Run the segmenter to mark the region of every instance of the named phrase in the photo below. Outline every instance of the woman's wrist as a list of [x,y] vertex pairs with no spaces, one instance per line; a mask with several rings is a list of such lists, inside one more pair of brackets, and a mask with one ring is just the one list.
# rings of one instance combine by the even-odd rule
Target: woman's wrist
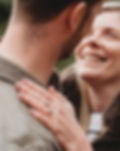
[[69,145],[67,151],[93,151],[92,147],[87,138],[85,134],[81,128],[79,126],[78,129],[75,129],[75,134],[73,138],[72,138],[70,143],[69,141]]
[[76,142],[75,144],[75,142],[70,144],[68,148],[67,147],[67,151],[93,151],[92,147],[89,142],[87,142],[84,138],[80,138],[83,139],[78,141],[80,142]]

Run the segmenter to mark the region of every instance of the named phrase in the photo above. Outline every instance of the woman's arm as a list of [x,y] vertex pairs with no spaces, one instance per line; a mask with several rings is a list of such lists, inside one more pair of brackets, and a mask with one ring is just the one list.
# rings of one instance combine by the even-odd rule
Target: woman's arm
[[41,122],[43,122],[54,134],[58,140],[60,144],[64,147],[66,151],[92,151],[92,148],[87,139],[82,129],[78,123],[75,117],[75,114],[73,108],[66,98],[59,93],[53,88],[48,88],[50,89],[46,90],[43,88],[36,85],[30,81],[26,80],[19,82],[16,86],[17,90],[19,91],[19,95],[20,99],[26,103],[32,108],[30,111],[31,115]]

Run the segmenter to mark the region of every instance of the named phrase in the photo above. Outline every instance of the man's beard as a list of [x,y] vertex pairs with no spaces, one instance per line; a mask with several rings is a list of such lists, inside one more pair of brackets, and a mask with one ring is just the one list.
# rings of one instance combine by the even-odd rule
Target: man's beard
[[72,53],[77,45],[81,40],[86,33],[84,32],[89,32],[85,29],[87,28],[84,28],[86,25],[88,17],[87,14],[88,16],[88,11],[83,19],[82,23],[80,25],[76,31],[63,45],[61,49],[61,55],[59,59],[60,61],[68,58]]
[[81,39],[80,36],[80,31],[76,30],[78,31],[74,33],[76,34],[74,34],[68,39],[70,40],[66,40],[68,41],[64,43],[61,49],[61,55],[59,59],[60,61],[66,59],[71,55],[75,48],[75,47],[80,40]]

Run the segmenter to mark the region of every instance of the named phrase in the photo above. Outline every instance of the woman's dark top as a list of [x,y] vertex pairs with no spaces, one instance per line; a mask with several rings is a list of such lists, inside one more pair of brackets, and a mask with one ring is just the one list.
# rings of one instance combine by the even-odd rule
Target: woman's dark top
[[[108,129],[106,133],[101,136],[98,140],[93,143],[93,145],[94,151],[120,151],[120,95],[118,95],[113,102],[113,103],[106,112],[104,116],[104,122],[107,128]],[[74,76],[70,76],[65,80],[61,82],[60,82],[58,77],[57,74],[54,74],[54,75],[50,83],[48,84],[52,85],[51,84],[53,85],[67,97],[72,104],[74,108],[76,113],[76,117],[80,118],[79,117],[81,101],[81,94],[80,89],[77,82],[75,77]]]
[[108,131],[99,139],[95,142],[94,141],[93,146],[95,150],[96,151],[120,151],[120,95],[118,95],[113,103],[106,112],[104,116],[104,122],[106,126],[108,129]]

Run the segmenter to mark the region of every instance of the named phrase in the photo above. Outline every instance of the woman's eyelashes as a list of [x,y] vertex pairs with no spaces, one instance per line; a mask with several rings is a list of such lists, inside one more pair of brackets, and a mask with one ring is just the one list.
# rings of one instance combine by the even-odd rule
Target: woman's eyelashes
[[120,40],[120,33],[119,35],[117,31],[114,31],[110,29],[106,29],[106,31],[105,29],[103,33],[105,37],[106,36],[108,38],[115,40]]

